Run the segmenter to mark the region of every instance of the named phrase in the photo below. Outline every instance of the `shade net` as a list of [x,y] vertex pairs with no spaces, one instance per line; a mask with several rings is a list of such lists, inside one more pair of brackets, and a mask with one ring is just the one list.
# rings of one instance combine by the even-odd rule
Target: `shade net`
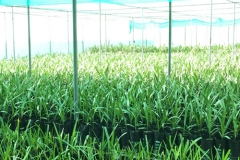
[[[130,21],[129,27],[131,32],[133,28],[136,29],[147,29],[145,28],[149,25],[154,25],[155,27],[162,28],[168,28],[169,23],[168,21],[164,22],[157,22],[153,21],[145,22],[144,23],[138,22]],[[172,26],[175,27],[193,26],[206,26],[210,24],[208,21],[204,21],[196,19],[193,19],[189,20],[172,20]],[[220,18],[216,19],[218,20],[212,22],[212,26],[218,27],[231,26],[233,25],[234,21],[232,20],[224,20]],[[240,23],[240,19],[236,19],[235,21],[235,25],[239,25]]]
[[[67,4],[71,4],[72,2],[72,0],[0,0],[0,5],[13,6],[31,6],[48,5]],[[168,2],[181,1],[185,1],[183,0],[77,0],[77,3],[96,3],[103,2],[101,3],[119,4],[135,4],[146,3],[163,2]]]

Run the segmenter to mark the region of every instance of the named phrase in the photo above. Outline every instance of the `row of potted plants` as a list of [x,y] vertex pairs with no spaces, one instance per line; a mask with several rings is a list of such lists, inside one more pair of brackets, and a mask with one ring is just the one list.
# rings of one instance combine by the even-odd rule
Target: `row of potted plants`
[[[115,54],[111,54],[103,55],[101,61],[99,61],[99,54],[87,54],[79,55],[79,113],[82,126],[88,124],[95,122],[102,126],[107,126],[111,127],[119,124],[130,131],[138,132],[144,126],[144,131],[160,131],[164,130],[164,135],[168,130],[174,131],[173,135],[177,131],[184,135],[188,134],[194,131],[201,137],[212,144],[216,140],[230,139],[237,142],[239,138],[239,91],[238,85],[239,81],[239,63],[231,63],[231,57],[225,53],[213,53],[215,60],[211,67],[208,65],[207,54],[203,53],[199,54],[185,54],[180,53],[172,55],[172,72],[171,79],[168,78],[166,70],[167,62],[167,55],[155,53],[148,54],[144,57],[137,53]],[[0,115],[3,119],[4,124],[10,125],[14,131],[17,127],[24,128],[28,123],[24,123],[32,119],[34,123],[39,123],[42,131],[47,130],[57,124],[57,128],[61,127],[65,123],[73,120],[74,115],[73,110],[74,105],[73,96],[73,87],[72,60],[69,55],[50,55],[37,57],[33,60],[32,75],[28,75],[28,66],[27,59],[20,59],[16,62],[10,61],[0,61],[0,70],[1,74],[0,79],[0,105],[1,111]]]
[[187,141],[193,142],[200,146],[202,150],[207,152],[209,157],[215,157],[216,154],[221,155],[226,154],[228,150],[231,150],[230,155],[231,159],[237,159],[240,155],[239,156],[240,139],[228,139],[228,137],[221,137],[221,135],[217,133],[212,137],[208,137],[208,133],[204,130],[199,131],[197,127],[193,127],[191,131],[186,132],[180,128],[173,128],[169,124],[160,130],[154,129],[148,129],[144,126],[133,127],[132,125],[126,124],[109,125],[105,124],[100,124],[99,122],[85,123],[81,121],[74,121],[58,122],[43,120],[23,120],[18,118],[10,124],[10,127],[13,131],[24,132],[27,130],[36,131],[40,129],[45,133],[51,132],[52,135],[56,136],[60,133],[69,134],[71,137],[74,131],[75,130],[79,135],[78,139],[80,143],[84,143],[87,136],[96,139],[97,142],[101,142],[104,138],[105,133],[106,131],[108,135],[112,135],[116,142],[114,143],[119,143],[121,150],[132,146],[138,153],[139,145],[140,141],[144,147],[148,146],[151,152],[158,153],[164,152],[167,148],[168,151],[173,146],[178,146],[182,143],[187,143]]
[[[239,108],[238,87],[235,83],[229,82],[219,88],[216,83],[196,82],[201,87],[190,86],[186,89],[184,84],[176,80],[169,85],[167,81],[161,82],[155,79],[145,83],[143,78],[134,79],[121,85],[121,88],[118,88],[122,78],[112,79],[110,84],[103,77],[103,80],[96,80],[89,78],[83,81],[80,87],[80,107],[79,105],[81,119],[87,123],[92,122],[97,118],[101,123],[108,124],[112,124],[121,123],[130,124],[136,127],[140,124],[145,124],[147,129],[151,129],[153,123],[158,130],[169,124],[174,128],[183,128],[184,132],[188,132],[196,125],[199,131],[203,129],[203,125],[206,125],[208,135],[209,139],[214,133],[218,132],[222,138],[227,136],[236,139],[238,138],[239,122]],[[29,80],[23,79],[27,82],[32,82],[27,84],[15,84],[12,88],[11,86],[2,94],[6,94],[6,98],[1,106],[1,115],[5,122],[16,116],[21,117],[25,116],[35,119],[42,119],[63,121],[73,119],[73,102],[71,95],[72,86],[67,86],[62,82],[55,81],[52,85],[47,85],[49,78],[43,78],[39,84],[39,88],[26,88],[31,84],[35,85],[34,79]],[[45,92],[36,92],[35,89],[41,89]],[[15,93],[10,91],[16,89]],[[97,84],[102,84],[98,88]],[[26,90],[23,95],[23,90]]]
[[[102,50],[103,50],[109,53],[119,53],[117,52],[125,53],[129,53],[133,52],[140,53],[142,52],[142,46],[138,45],[126,45],[119,43],[121,44],[116,45],[112,45],[102,46]],[[177,53],[183,52],[184,53],[188,53],[192,52],[197,53],[205,52],[208,50],[208,46],[202,46],[196,45],[198,46],[176,46],[172,47],[172,52]],[[151,53],[168,53],[168,46],[164,45],[165,46],[151,46],[153,45],[145,46],[144,44],[144,52]],[[232,50],[232,45],[225,46],[223,45],[213,45],[212,48],[213,52],[217,52],[221,53],[225,52],[226,53],[230,53]],[[88,51],[92,53],[98,53],[99,51],[99,46],[93,46],[89,48]],[[235,44],[235,49],[239,50],[240,46],[239,44]]]

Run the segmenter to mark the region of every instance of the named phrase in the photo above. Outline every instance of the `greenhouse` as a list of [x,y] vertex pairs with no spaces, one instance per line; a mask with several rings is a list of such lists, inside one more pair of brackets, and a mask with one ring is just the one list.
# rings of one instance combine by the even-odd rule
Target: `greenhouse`
[[80,0],[0,0],[0,132],[0,159],[69,159],[94,159],[108,159],[141,160],[146,159],[175,160],[183,160],[187,159],[196,160],[238,160],[240,156],[240,56],[240,0]]

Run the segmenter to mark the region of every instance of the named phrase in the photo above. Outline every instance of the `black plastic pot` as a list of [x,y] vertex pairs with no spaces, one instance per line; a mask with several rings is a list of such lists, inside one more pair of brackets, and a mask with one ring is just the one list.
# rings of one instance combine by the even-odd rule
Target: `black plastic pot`
[[[202,136],[200,134],[198,131],[192,131],[189,135],[189,139],[190,141],[194,141]],[[201,145],[201,141],[200,140],[196,142],[198,145]]]
[[148,145],[149,148],[153,148],[154,140],[154,132],[152,131],[143,131],[142,134],[142,140],[141,140],[143,144],[144,148],[145,147]]
[[[22,132],[26,130],[27,126],[29,121],[24,119],[20,119],[19,122],[19,131]],[[17,122],[16,123],[17,125]]]
[[16,130],[17,128],[19,132],[22,132],[27,130],[25,129],[31,128],[33,126],[34,122],[33,120],[26,118],[28,117],[25,117],[21,118],[14,118],[11,122],[11,124],[10,129],[12,130]]
[[165,146],[168,150],[171,149],[172,144],[173,145],[178,145],[176,146],[180,145],[176,143],[179,142],[178,137],[178,131],[176,130],[166,130],[165,133]]
[[62,132],[66,134],[70,134],[71,136],[73,129],[73,123],[75,122],[71,121],[66,121],[63,123],[54,123],[54,124],[56,128],[56,130],[54,127],[54,133],[58,132],[58,134],[62,133]]
[[70,121],[65,121],[64,126],[64,132],[65,134],[69,134],[71,137],[74,127],[75,121],[73,120],[68,120]]
[[240,157],[240,140],[228,140],[229,149],[231,150],[230,157],[229,156],[230,160],[238,160],[238,157]]
[[188,141],[186,140],[190,140],[189,139],[190,134],[188,133],[179,133],[178,136],[177,140],[177,144],[179,144],[183,142],[184,144]]
[[[101,137],[101,141],[104,140],[108,139],[107,138],[107,135],[108,133],[108,136],[111,136],[111,134],[113,131],[111,126],[102,126],[102,132]],[[106,135],[106,131],[107,133]]]
[[135,152],[138,152],[139,146],[140,145],[138,145],[141,139],[140,136],[141,138],[141,131],[139,130],[130,130],[130,142],[132,146],[133,147],[134,147]]
[[31,128],[33,130],[39,130],[37,129],[43,130],[43,128],[44,124],[42,123],[40,119],[32,119],[28,120],[30,121],[29,125],[27,125],[27,128]]
[[76,131],[78,136],[78,143],[84,143],[84,142],[86,138],[89,133],[89,126],[87,124],[83,123],[77,123],[76,127]]
[[54,125],[52,121],[43,121],[44,125],[43,131],[46,132],[50,132],[51,133],[55,132],[54,129],[55,131],[54,126]]
[[121,128],[121,133],[120,144],[120,148],[123,149],[128,147],[129,145],[129,131],[125,128]]
[[160,131],[156,130],[154,130],[154,153],[157,154],[163,152],[164,138],[165,136],[163,131],[158,132]]
[[98,124],[92,124],[94,125],[89,125],[89,136],[92,138],[96,138],[99,142],[102,134],[102,127]]
[[218,154],[221,158],[222,156],[223,151],[225,154],[227,150],[227,139],[226,138],[218,139],[216,137],[215,141],[215,145],[214,145],[216,149],[214,150],[216,150],[216,154]]
[[214,140],[211,138],[207,138],[209,139],[202,138],[201,141],[201,147],[204,152],[205,150],[205,153],[207,154],[203,155],[203,160],[209,160],[208,156],[209,157],[210,157],[211,160],[211,157],[214,157],[213,152],[212,148],[213,150]]
[[113,128],[114,136],[115,141],[121,137],[121,127],[117,126],[119,127],[115,127]]

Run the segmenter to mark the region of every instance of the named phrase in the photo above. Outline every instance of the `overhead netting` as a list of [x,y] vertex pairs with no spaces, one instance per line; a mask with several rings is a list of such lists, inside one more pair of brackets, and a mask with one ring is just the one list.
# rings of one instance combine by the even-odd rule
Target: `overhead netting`
[[[66,4],[70,4],[73,2],[69,0],[0,0],[0,5],[15,6],[32,6],[45,5],[49,5]],[[165,2],[180,1],[184,1],[182,0],[77,0],[77,3],[99,3],[99,2],[115,4],[129,4],[144,3],[161,2]]]
[[[130,20],[130,33],[132,30],[134,26],[134,29],[147,29],[145,28],[149,25],[154,25],[155,27],[162,28],[168,28],[169,24],[169,22],[168,21],[164,22],[157,22],[152,20],[148,22],[140,23],[142,22],[135,22]],[[207,26],[211,23],[208,21],[204,21],[196,19],[192,19],[188,20],[172,20],[172,26],[175,27],[193,26]],[[231,26],[233,25],[234,21],[235,20],[224,20],[220,18],[219,17],[216,21],[212,22],[212,26],[218,27]],[[240,19],[236,19],[235,21],[235,25],[239,25],[240,23]]]

